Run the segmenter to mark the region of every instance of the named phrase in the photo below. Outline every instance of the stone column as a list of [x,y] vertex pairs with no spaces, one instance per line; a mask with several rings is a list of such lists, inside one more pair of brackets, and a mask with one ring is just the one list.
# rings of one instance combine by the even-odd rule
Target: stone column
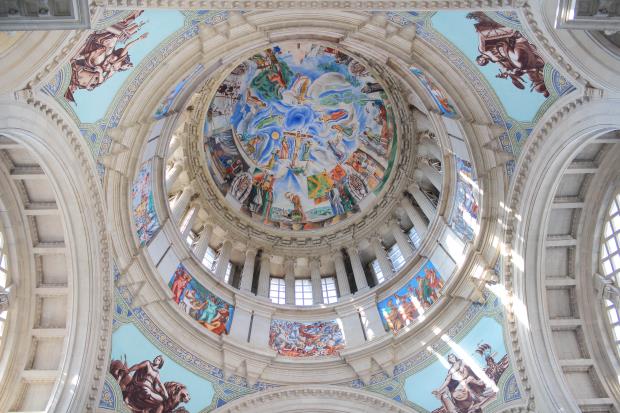
[[433,134],[428,131],[424,131],[419,134],[420,139],[420,143],[418,146],[418,153],[425,156],[429,156],[441,161],[443,161],[443,157],[441,149],[437,143],[430,137]]
[[312,288],[313,304],[323,304],[323,298],[321,281],[320,268],[320,260],[317,256],[310,259],[310,267]]
[[199,239],[194,248],[194,253],[199,260],[202,261],[205,255],[209,245],[209,242],[212,236],[213,230],[213,224],[209,223],[205,223],[204,227],[200,234]]
[[184,167],[183,162],[179,161],[176,161],[172,167],[169,172],[166,173],[166,188],[171,188],[178,178],[181,172],[183,171]]
[[336,274],[336,278],[339,292],[339,298],[350,294],[351,292],[349,284],[343,257],[342,253],[339,251],[333,252],[332,258],[334,262]]
[[409,199],[405,198],[399,203],[411,221],[417,233],[419,234],[420,238],[424,238],[425,235],[428,229],[428,225],[423,216],[419,212],[412,204]]
[[263,251],[260,261],[260,268],[258,284],[257,291],[257,296],[265,297],[269,297],[270,277],[270,256]]
[[257,249],[253,248],[247,248],[245,254],[245,259],[241,279],[240,289],[246,291],[251,291],[252,285],[254,270],[255,260],[257,252]]
[[374,294],[357,303],[356,303],[367,340],[370,341],[386,334],[385,328],[381,319],[377,305],[376,296]]
[[185,211],[190,201],[190,200],[194,193],[194,189],[191,185],[187,185],[189,186],[184,187],[180,196],[176,200],[172,208],[172,219],[176,222],[178,222]]
[[389,227],[403,256],[406,260],[410,258],[413,254],[413,249],[411,244],[407,236],[403,232],[400,226],[396,220],[391,220],[389,223]]
[[217,262],[215,270],[215,274],[216,278],[223,281],[225,277],[227,268],[230,260],[230,256],[232,251],[232,242],[229,240],[225,240],[221,248]]
[[421,190],[417,184],[412,184],[408,188],[414,198],[418,204],[429,221],[434,217],[436,212],[436,208],[427,197]]
[[169,146],[168,153],[167,155],[170,156],[179,148],[182,142],[182,138],[181,137],[177,135],[173,135]]
[[285,300],[286,304],[295,305],[295,279],[294,270],[295,258],[285,258],[284,264],[285,272],[285,278],[284,276],[285,284]]
[[185,240],[189,234],[198,216],[199,211],[201,206],[196,205],[192,205],[183,219],[186,223],[185,228],[183,228],[181,233],[182,235],[182,239]]
[[345,303],[345,305],[338,305],[335,309],[340,319],[346,340],[347,347],[353,348],[366,342],[365,335],[362,325],[359,312],[357,310],[356,306],[352,303]]
[[368,289],[368,285],[365,274],[359,255],[359,251],[357,247],[348,247],[347,252],[349,256],[356,284],[358,292]]
[[369,239],[369,242],[372,248],[384,278],[387,280],[391,278],[393,274],[393,268],[391,263],[388,259],[386,253],[379,236],[374,236]]
[[423,160],[425,161],[420,162],[420,170],[424,176],[426,176],[437,190],[441,192],[442,188],[443,178],[441,174],[433,167],[429,164],[427,160]]

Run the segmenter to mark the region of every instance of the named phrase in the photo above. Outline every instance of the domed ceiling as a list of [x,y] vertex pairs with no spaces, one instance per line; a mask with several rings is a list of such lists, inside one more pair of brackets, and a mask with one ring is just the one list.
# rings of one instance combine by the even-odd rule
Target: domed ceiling
[[237,66],[218,87],[210,104],[204,126],[204,146],[210,175],[231,206],[264,224],[290,230],[310,230],[341,221],[365,208],[380,191],[389,176],[396,153],[396,135],[389,103],[383,88],[363,63],[336,49],[306,42],[276,45],[252,56]]
[[[325,21],[310,12],[303,34],[296,25],[277,32],[302,14],[189,10],[104,11],[88,32],[36,92],[66,111],[88,143],[106,189],[112,189],[110,204],[126,199],[126,180],[132,178],[134,225],[144,259],[136,260],[135,246],[115,237],[115,313],[111,359],[132,365],[162,354],[167,363],[161,371],[162,382],[182,382],[192,399],[178,403],[191,412],[213,411],[239,398],[296,380],[321,382],[381,395],[412,411],[442,413],[452,409],[444,402],[459,392],[442,384],[452,378],[452,364],[464,362],[488,381],[470,400],[477,400],[477,411],[489,413],[522,408],[529,400],[518,375],[523,366],[509,355],[514,321],[507,321],[504,284],[486,288],[474,302],[463,300],[458,262],[471,269],[472,258],[488,260],[474,266],[502,272],[499,252],[471,241],[492,239],[480,223],[495,222],[479,203],[479,194],[485,189],[485,198],[493,200],[504,179],[509,182],[522,147],[536,126],[557,102],[578,89],[556,68],[522,19],[523,12],[509,7],[501,10],[381,11],[325,12]],[[449,223],[456,234],[433,243],[433,254],[411,254],[408,266],[377,290],[348,297],[330,308],[274,310],[269,302],[211,280],[188,256],[187,246],[172,245],[166,237],[179,234],[161,205],[165,148],[173,125],[204,91],[201,150],[182,156],[203,156],[207,175],[229,206],[268,231],[275,228],[292,231],[281,244],[267,240],[282,250],[296,237],[312,238],[307,232],[341,222],[353,223],[366,216],[382,225],[369,211],[386,198],[398,174],[407,175],[397,164],[409,153],[396,147],[415,144],[418,137],[403,133],[397,143],[394,117],[408,111],[434,121],[415,125],[414,132],[439,127],[443,145],[453,148],[449,154],[440,153],[442,174],[452,180],[448,193],[455,198],[454,208],[436,212],[448,232]],[[224,304],[232,303],[227,326],[218,337],[213,330],[189,334],[185,330],[196,302],[169,295],[180,269],[176,292],[203,282],[206,297],[220,297]],[[291,326],[291,342],[302,331],[307,336],[330,335],[341,321],[343,340],[322,340],[337,350],[303,363],[274,354],[269,343],[272,326]],[[132,63],[84,88],[77,75],[106,66],[83,58],[90,53],[123,56]],[[116,376],[121,370],[110,370],[99,406],[110,411],[128,410]],[[376,66],[396,64],[401,64],[394,77],[410,78],[413,110],[400,103],[392,83]],[[234,61],[221,58],[234,51],[236,56],[259,49],[211,84],[219,68]],[[317,40],[300,43],[279,43],[274,38],[316,38],[318,31],[344,49],[333,49]],[[260,260],[250,254],[233,257],[237,264],[270,259],[261,253]],[[213,313],[215,301],[199,303],[201,311]],[[186,175],[182,187],[195,187],[196,177]],[[471,136],[478,146],[470,153],[466,138]],[[343,272],[363,272],[362,263]],[[143,274],[139,272],[147,259],[153,263]],[[333,228],[341,234],[349,228],[344,225]],[[475,171],[479,160],[489,168]],[[428,307],[441,299],[448,305]],[[188,314],[168,309],[172,304]],[[399,303],[398,312],[386,309]]]

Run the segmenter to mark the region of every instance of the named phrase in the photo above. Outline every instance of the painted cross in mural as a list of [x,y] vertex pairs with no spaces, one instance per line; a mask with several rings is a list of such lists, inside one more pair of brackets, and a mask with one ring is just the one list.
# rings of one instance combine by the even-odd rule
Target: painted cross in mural
[[144,10],[135,10],[122,20],[104,29],[90,34],[79,51],[71,60],[71,77],[69,85],[65,93],[65,99],[75,103],[74,92],[79,89],[92,90],[101,85],[116,73],[133,67],[129,54],[129,49],[137,42],[146,38],[149,33],[144,33],[134,39],[134,37],[146,22],[136,22],[137,18],[142,14]]
[[497,384],[502,375],[509,365],[508,354],[504,355],[498,362],[494,361],[496,355],[489,344],[480,343],[475,351],[484,358],[487,364],[483,371],[478,374],[465,361],[453,354],[448,354],[447,361],[450,366],[444,381],[439,388],[435,389],[432,393],[441,401],[442,407],[436,409],[431,413],[482,413],[482,407],[495,399],[497,392],[493,385]]
[[380,191],[388,178],[395,156],[395,132],[391,110],[384,91],[361,63],[338,50],[309,43],[294,43],[274,46],[252,57],[234,69],[218,88],[210,105],[204,128],[207,162],[213,179],[231,204],[257,221],[276,227],[297,230],[320,228],[329,223],[335,223],[361,210],[365,198]]
[[535,46],[530,42],[517,30],[502,25],[492,19],[483,12],[473,12],[468,14],[467,18],[475,20],[474,26],[479,38],[479,48],[480,55],[475,59],[479,66],[484,66],[491,62],[500,65],[500,73],[495,76],[504,79],[510,78],[514,86],[520,89],[525,89],[525,81],[522,76],[527,75],[532,84],[531,89],[548,97],[549,93],[544,81],[544,70],[545,62]]
[[117,381],[121,390],[125,405],[134,413],[187,413],[187,410],[179,405],[190,401],[190,396],[185,385],[177,382],[170,381],[163,383],[160,378],[160,370],[164,365],[164,359],[162,355],[158,355],[152,361],[146,360],[128,367],[127,361],[117,360],[111,360],[109,372]]

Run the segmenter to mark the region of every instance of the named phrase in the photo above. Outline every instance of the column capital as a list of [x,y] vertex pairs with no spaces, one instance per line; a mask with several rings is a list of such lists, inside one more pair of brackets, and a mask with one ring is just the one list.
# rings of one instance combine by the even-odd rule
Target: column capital
[[336,261],[338,259],[342,260],[344,258],[342,253],[340,249],[333,251],[330,255],[331,259],[334,261]]
[[382,245],[383,239],[383,237],[378,233],[377,233],[370,235],[367,239],[368,243],[372,246],[376,244]]
[[308,261],[310,268],[313,268],[313,266],[320,266],[320,257],[316,256],[314,256],[308,258]]
[[284,263],[285,272],[288,274],[290,271],[293,275],[296,262],[296,258],[292,257],[285,257],[284,260],[283,265]]
[[357,254],[355,255],[359,254],[359,249],[357,245],[353,245],[355,246],[348,246],[347,248],[347,252],[350,254],[348,255]]
[[[421,189],[418,183],[415,179],[411,179],[410,184],[409,182],[408,188],[410,191],[415,192],[421,191]],[[413,193],[412,194],[413,196]]]
[[211,232],[213,230],[215,225],[211,218],[210,217],[208,218],[203,223],[203,224],[204,229],[210,228]]
[[265,262],[267,263],[271,263],[272,257],[272,255],[263,250],[261,254],[261,258],[260,259],[261,263]]
[[390,227],[396,226],[397,227],[402,230],[402,229],[400,226],[400,219],[397,219],[399,218],[392,216],[394,217],[389,218],[387,222],[387,226]]
[[250,248],[246,248],[245,255],[247,257],[254,257],[257,255],[258,251],[257,249],[253,247],[248,247]]

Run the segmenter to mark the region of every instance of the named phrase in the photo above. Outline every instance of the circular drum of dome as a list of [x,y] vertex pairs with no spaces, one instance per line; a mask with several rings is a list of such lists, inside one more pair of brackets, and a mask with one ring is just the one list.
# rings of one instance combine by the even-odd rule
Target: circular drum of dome
[[204,126],[204,146],[210,175],[230,206],[266,226],[295,231],[319,229],[344,220],[368,208],[387,182],[396,157],[397,141],[392,110],[384,89],[363,64],[339,50],[312,43],[292,43],[273,46],[254,55],[236,67],[219,86],[210,104]]

